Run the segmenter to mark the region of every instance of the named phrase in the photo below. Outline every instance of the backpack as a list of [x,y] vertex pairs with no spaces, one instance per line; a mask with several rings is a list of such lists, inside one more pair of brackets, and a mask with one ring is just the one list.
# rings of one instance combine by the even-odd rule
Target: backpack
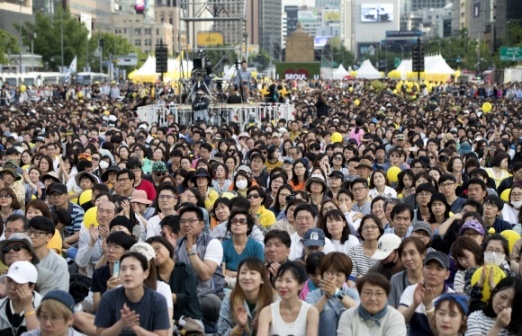
[[78,273],[70,273],[69,295],[70,293],[74,299],[75,303],[81,302],[88,296],[90,289],[92,285],[92,279],[82,274]]

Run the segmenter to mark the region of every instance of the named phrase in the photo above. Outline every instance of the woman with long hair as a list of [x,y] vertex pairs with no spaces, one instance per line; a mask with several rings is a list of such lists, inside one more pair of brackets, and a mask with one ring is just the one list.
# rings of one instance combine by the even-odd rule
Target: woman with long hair
[[[287,181],[287,179],[285,175],[278,173],[274,170],[275,174],[271,174],[269,183],[268,188],[268,193],[267,198],[265,202],[265,206],[268,208],[271,208],[277,200],[278,190],[282,187],[280,186],[286,185]],[[273,211],[275,216],[276,216],[280,213],[278,211],[277,213]]]
[[[174,320],[178,321],[183,316],[201,320],[202,316],[201,310],[197,296],[197,281],[195,273],[191,266],[175,259],[174,247],[165,237],[159,236],[148,238],[147,243],[151,245],[155,252],[155,264],[158,276],[158,279],[169,285],[172,293],[172,301],[174,305]],[[169,222],[175,218],[170,217],[165,220]]]
[[288,203],[287,198],[294,194],[294,191],[291,185],[287,184],[282,184],[278,189],[274,201],[273,205],[268,210],[272,211],[278,220],[284,218],[284,213],[282,214]]
[[501,182],[506,178],[507,178],[513,175],[508,172],[509,162],[510,158],[509,155],[504,152],[500,152],[495,154],[492,160],[491,164],[491,168],[486,168],[486,173],[487,171],[489,177],[494,180],[495,184],[495,188],[498,188]]
[[370,177],[370,182],[369,186],[370,190],[369,193],[369,197],[372,199],[378,196],[381,196],[389,198],[397,198],[397,193],[394,189],[390,187],[387,177],[384,171],[380,170],[375,170],[377,171],[373,171]]
[[395,189],[398,195],[397,197],[400,199],[403,199],[410,195],[414,194],[415,190],[413,182],[414,176],[413,170],[409,169],[408,169],[401,171],[398,176],[398,183],[396,189]]
[[486,306],[482,309],[471,313],[468,318],[466,336],[514,335],[519,335],[522,325],[522,279],[515,277],[506,277],[499,282],[493,290]]
[[294,163],[292,169],[292,177],[289,183],[293,187],[295,191],[301,190],[305,190],[305,182],[309,177],[309,173],[307,169],[307,165],[305,161],[301,159],[294,161]]
[[288,262],[280,266],[277,273],[275,283],[275,288],[281,299],[262,309],[259,318],[257,335],[261,336],[276,335],[313,336],[318,336],[319,316],[317,309],[313,306],[299,299],[299,293],[307,279],[307,275],[305,269],[298,262]]
[[398,308],[401,296],[404,291],[408,286],[416,284],[423,280],[422,270],[424,257],[426,256],[426,246],[421,239],[411,237],[407,237],[402,242],[398,249],[399,258],[405,270],[395,274],[391,278],[390,282],[391,286],[391,290],[388,296],[388,305]]
[[348,169],[345,167],[346,161],[346,160],[342,153],[338,152],[337,152],[332,155],[330,162],[331,164],[331,171],[338,171],[342,173],[345,178],[349,175]]
[[378,240],[384,231],[381,221],[375,216],[370,214],[371,215],[366,215],[361,219],[361,223],[358,232],[362,243],[351,248],[350,247],[348,254],[352,260],[353,266],[351,277],[356,278],[367,273],[370,268],[378,261],[371,258],[377,249]]
[[431,199],[428,205],[430,216],[428,220],[433,229],[435,229],[446,221],[450,217],[451,207],[447,202],[445,197],[442,193],[436,192],[431,196]]
[[249,212],[253,217],[258,225],[262,228],[266,230],[276,223],[276,218],[273,212],[265,208],[263,204],[266,196],[264,189],[258,186],[253,186],[248,189],[247,195],[247,199],[250,204]]
[[361,244],[355,236],[351,234],[351,230],[346,218],[340,210],[336,209],[331,210],[327,211],[323,218],[322,222],[318,223],[318,227],[324,231],[326,237],[330,239],[335,249],[335,251],[347,254],[351,247]]
[[230,294],[224,298],[221,306],[220,315],[218,322],[218,333],[221,335],[251,335],[256,334],[259,324],[258,318],[262,310],[276,300],[277,296],[271,285],[267,276],[265,264],[257,258],[253,257],[249,257],[241,261],[239,265],[236,280],[236,284]]

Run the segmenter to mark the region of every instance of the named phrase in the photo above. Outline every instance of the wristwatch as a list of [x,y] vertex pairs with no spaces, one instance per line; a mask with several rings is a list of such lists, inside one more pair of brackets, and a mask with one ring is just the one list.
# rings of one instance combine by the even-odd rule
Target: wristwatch
[[341,301],[342,301],[346,295],[341,289],[338,294],[336,296],[340,302]]
[[188,256],[192,256],[197,254],[197,247],[198,246],[194,245],[188,254]]

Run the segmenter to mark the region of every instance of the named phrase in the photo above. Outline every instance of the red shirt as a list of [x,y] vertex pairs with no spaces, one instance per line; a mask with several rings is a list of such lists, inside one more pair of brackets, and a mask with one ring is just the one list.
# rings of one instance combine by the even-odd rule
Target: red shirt
[[141,182],[135,189],[144,191],[147,193],[147,197],[150,201],[154,201],[156,197],[156,190],[154,186],[151,182],[144,179],[142,179]]

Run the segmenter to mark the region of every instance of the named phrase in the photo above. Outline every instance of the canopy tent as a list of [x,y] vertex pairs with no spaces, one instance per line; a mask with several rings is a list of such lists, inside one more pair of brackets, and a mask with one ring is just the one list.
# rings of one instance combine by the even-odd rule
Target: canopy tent
[[[149,55],[146,61],[140,68],[129,73],[128,78],[136,82],[156,82],[159,80],[160,74],[156,72],[156,58]],[[167,82],[176,80],[180,78],[190,78],[193,65],[191,61],[182,61],[178,58],[174,59],[169,59],[167,64],[168,66],[168,71],[162,75],[164,75],[164,81]]]
[[441,55],[433,56],[429,68],[426,68],[425,75],[425,79],[431,81],[447,81],[450,77],[450,76],[455,74],[455,70],[454,70],[449,66]]
[[371,60],[365,60],[360,67],[356,72],[356,78],[369,79],[373,79],[382,78],[382,74],[376,69],[375,68],[370,61]]
[[[440,55],[428,56],[425,57],[425,70],[423,74],[424,79],[430,81],[447,81],[450,77],[450,76],[455,74],[455,70],[448,66],[443,57],[439,54]],[[407,60],[403,60],[400,64],[395,70],[395,71],[400,73],[400,78],[403,80],[409,79],[413,79],[417,78],[417,74],[412,72],[412,60],[411,59]]]
[[343,79],[350,74],[343,66],[342,63],[337,69],[333,70],[333,78],[334,80],[339,79]]

